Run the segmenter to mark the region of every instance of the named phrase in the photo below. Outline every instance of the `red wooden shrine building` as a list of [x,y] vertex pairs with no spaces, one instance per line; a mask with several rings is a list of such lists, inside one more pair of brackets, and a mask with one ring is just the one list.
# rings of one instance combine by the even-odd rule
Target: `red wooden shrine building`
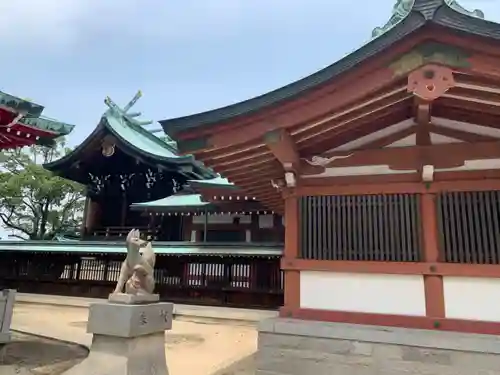
[[191,154],[226,177],[248,195],[255,196],[266,208],[285,214],[285,255],[281,263],[285,274],[285,302],[280,316],[311,320],[500,334],[500,190],[500,25],[484,20],[481,11],[467,12],[454,1],[417,0],[399,1],[389,22],[374,31],[374,38],[358,50],[319,72],[270,93],[227,107],[186,117],[160,121],[166,133],[177,140],[180,152]]
[[8,149],[36,144],[41,144],[50,145],[53,141],[57,137],[69,134],[72,130],[74,126],[41,116],[44,109],[44,107],[31,101],[19,98],[9,94],[0,91],[0,150]]

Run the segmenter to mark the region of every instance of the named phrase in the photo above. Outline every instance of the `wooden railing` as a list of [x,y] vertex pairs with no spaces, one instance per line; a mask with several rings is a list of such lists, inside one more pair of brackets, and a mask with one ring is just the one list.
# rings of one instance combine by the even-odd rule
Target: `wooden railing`
[[[156,290],[162,300],[183,303],[268,308],[276,308],[282,305],[283,297],[283,279],[280,267],[280,255],[259,255],[258,246],[254,255],[241,255],[228,249],[227,254],[205,255],[157,254],[155,270]],[[9,288],[16,289],[20,292],[77,296],[85,297],[106,298],[114,289],[125,254],[72,251],[24,251],[0,251],[0,288]]]
[[99,228],[91,231],[91,232],[86,234],[85,239],[104,240],[110,240],[114,241],[126,237],[130,230],[135,229],[140,229],[141,235],[145,240],[149,238],[153,240],[157,239],[157,236],[159,232],[159,228],[142,227],[122,226],[111,226],[109,227]]

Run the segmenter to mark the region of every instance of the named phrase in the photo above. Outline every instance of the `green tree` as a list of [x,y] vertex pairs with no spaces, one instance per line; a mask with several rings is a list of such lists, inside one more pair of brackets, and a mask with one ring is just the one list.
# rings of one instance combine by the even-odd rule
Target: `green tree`
[[5,229],[12,230],[15,237],[34,240],[51,239],[58,234],[73,232],[79,228],[82,220],[84,203],[84,187],[79,184],[54,175],[49,171],[43,168],[42,164],[58,159],[71,151],[66,146],[64,139],[59,139],[53,148],[39,145],[4,151],[0,163],[0,223]]

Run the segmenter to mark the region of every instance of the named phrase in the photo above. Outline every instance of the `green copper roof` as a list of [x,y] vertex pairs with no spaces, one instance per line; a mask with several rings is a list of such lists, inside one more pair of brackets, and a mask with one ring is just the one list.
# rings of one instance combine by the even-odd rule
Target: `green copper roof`
[[[331,65],[302,79],[283,87],[257,97],[218,109],[187,116],[159,121],[165,132],[175,139],[177,133],[186,132],[193,128],[203,128],[238,117],[249,115],[258,111],[296,98],[306,91],[314,89],[319,86],[358,66],[367,59],[376,55],[381,54],[395,43],[429,25],[436,25],[442,28],[476,35],[500,41],[500,25],[481,18],[482,12],[478,11],[468,12],[455,1],[447,0],[399,0],[394,8],[390,19],[387,24],[373,34],[378,37],[372,39],[360,48]],[[193,150],[206,146],[207,135],[185,141],[178,141],[178,146],[180,151]]]
[[135,118],[141,113],[129,114],[128,111],[137,101],[143,94],[139,91],[136,95],[123,109],[119,107],[108,97],[105,99],[105,103],[110,108],[105,113],[102,120],[107,124],[109,129],[118,137],[133,147],[156,157],[167,159],[187,158],[177,155],[174,148],[165,141],[164,141],[142,127],[151,123],[150,121],[142,122]]
[[[376,27],[372,32],[372,37],[374,38],[378,37],[384,33],[391,29],[405,19],[409,15],[413,8],[416,0],[397,0],[393,8],[391,18],[381,27]],[[455,0],[444,0],[445,4],[454,10],[468,16],[484,19],[484,15],[482,11],[478,10],[469,11],[464,8]]]
[[129,206],[132,208],[144,208],[163,207],[167,208],[170,207],[174,208],[183,207],[201,207],[205,206],[209,204],[209,202],[203,202],[201,194],[186,194],[184,195],[175,195],[153,201],[140,203],[134,203]]
[[41,115],[44,109],[44,107],[31,101],[14,96],[0,91],[0,106],[18,114],[22,114],[23,115],[18,122],[34,128],[54,133],[58,136],[68,134],[73,130],[74,125],[69,124],[45,117]]
[[40,116],[44,109],[44,107],[38,104],[32,102],[0,91],[0,106],[4,107],[13,111],[17,113],[24,113],[30,116],[36,117]]
[[219,176],[216,177],[211,179],[201,180],[191,180],[187,181],[190,183],[194,183],[200,185],[209,185],[213,186],[230,187],[236,186],[226,178]]
[[[154,241],[153,245],[155,253],[162,255],[179,256],[183,255],[204,256],[210,255],[217,256],[281,256],[283,248],[282,244],[249,244],[245,243],[209,244],[199,244],[187,242],[158,242]],[[42,252],[65,253],[100,254],[126,254],[125,242],[86,241],[0,241],[0,252]]]
[[59,135],[66,135],[70,133],[73,129],[74,125],[47,118],[47,117],[40,116],[39,118],[33,117],[26,117],[22,118],[19,122],[26,125],[40,129],[56,133]]
[[119,138],[135,148],[160,158],[171,159],[176,159],[181,157],[175,153],[169,145],[157,137],[141,127],[134,124],[130,123],[125,119],[117,116],[109,111],[107,111],[103,117],[103,120],[111,131]]
[[102,140],[108,131],[120,142],[125,146],[124,148],[136,153],[145,162],[155,166],[160,166],[160,162],[178,165],[187,178],[212,178],[216,173],[210,170],[197,161],[190,155],[179,155],[168,139],[165,141],[143,127],[149,125],[151,121],[141,121],[136,118],[142,114],[129,112],[130,108],[134,105],[141,96],[139,91],[130,102],[123,108],[118,107],[108,96],[105,100],[105,103],[109,108],[102,116],[98,125],[90,135],[77,147],[72,152],[58,160],[44,165],[45,168],[55,172],[71,169],[73,164],[81,159],[83,151],[89,147],[94,147],[96,140]]

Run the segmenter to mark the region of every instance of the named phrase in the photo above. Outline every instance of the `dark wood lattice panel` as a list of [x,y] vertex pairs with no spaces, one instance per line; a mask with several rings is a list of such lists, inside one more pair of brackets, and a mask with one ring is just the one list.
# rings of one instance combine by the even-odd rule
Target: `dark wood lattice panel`
[[462,192],[442,193],[438,195],[437,202],[438,221],[441,253],[444,261],[454,263],[500,264],[500,191],[485,191],[483,192]]
[[299,214],[301,247],[300,252],[302,258],[309,259],[326,260],[391,261],[416,262],[421,260],[419,195],[410,194],[395,194],[393,195],[334,196],[309,196],[300,198]]

